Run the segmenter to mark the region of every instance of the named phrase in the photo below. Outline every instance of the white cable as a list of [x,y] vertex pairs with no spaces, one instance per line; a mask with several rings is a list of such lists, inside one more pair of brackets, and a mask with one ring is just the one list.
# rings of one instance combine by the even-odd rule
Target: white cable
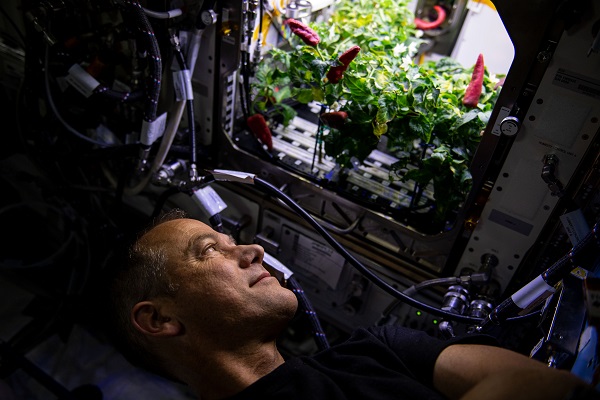
[[[159,149],[148,172],[140,182],[135,187],[125,188],[124,193],[129,196],[137,195],[144,189],[150,180],[154,173],[158,171],[164,162],[181,122],[186,105],[186,101],[184,100],[177,103],[165,129],[165,133],[160,145]],[[188,48],[187,60],[188,68],[192,75],[197,61],[203,30],[197,30],[193,33],[191,42]]]
[[187,50],[187,58],[186,60],[188,68],[193,76],[194,69],[197,61],[201,43],[201,39],[204,31],[203,29],[201,30],[195,30],[192,34],[191,40]]
[[142,7],[144,13],[150,17],[158,19],[169,19],[177,17],[182,15],[182,10],[180,9],[175,9],[164,12],[159,12],[147,9],[147,8]]

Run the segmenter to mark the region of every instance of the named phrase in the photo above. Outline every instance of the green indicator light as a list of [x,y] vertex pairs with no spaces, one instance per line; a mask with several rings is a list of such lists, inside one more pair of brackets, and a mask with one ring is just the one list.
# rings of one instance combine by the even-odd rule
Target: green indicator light
[[422,312],[420,311],[416,311],[416,315],[419,316],[423,315],[422,314]]
[[436,319],[435,319],[432,321],[434,325],[437,325],[438,324],[438,320]]

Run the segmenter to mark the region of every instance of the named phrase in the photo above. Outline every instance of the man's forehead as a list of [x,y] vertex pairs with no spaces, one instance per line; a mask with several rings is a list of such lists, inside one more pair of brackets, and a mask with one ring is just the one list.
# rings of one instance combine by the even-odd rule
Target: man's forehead
[[215,231],[207,225],[197,220],[191,219],[177,219],[161,223],[148,231],[142,236],[141,240],[144,241],[155,242],[153,241],[183,240],[189,239],[190,236],[200,234],[210,234]]

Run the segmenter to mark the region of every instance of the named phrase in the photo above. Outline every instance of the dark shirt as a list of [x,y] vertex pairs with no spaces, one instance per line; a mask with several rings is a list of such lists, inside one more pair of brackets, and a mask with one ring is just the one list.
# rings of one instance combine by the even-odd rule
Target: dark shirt
[[486,336],[465,336],[446,341],[434,338],[423,332],[400,327],[375,327],[356,330],[347,341],[312,356],[305,356],[291,359],[241,392],[230,398],[230,400],[253,399],[303,400],[322,399],[332,400],[337,399],[444,399],[442,395],[433,388],[432,383],[435,361],[443,349],[453,343],[477,343],[494,344],[493,340]]

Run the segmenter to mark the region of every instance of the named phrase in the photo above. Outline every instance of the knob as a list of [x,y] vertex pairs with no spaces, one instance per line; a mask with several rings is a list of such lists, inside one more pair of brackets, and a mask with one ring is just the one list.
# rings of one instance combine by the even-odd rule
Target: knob
[[507,136],[513,136],[519,131],[520,125],[520,120],[516,117],[512,116],[508,116],[503,119],[500,124],[500,129],[502,133],[503,134]]
[[206,26],[214,25],[217,21],[217,15],[215,11],[211,9],[207,10],[206,10],[201,13],[201,19],[202,23]]

